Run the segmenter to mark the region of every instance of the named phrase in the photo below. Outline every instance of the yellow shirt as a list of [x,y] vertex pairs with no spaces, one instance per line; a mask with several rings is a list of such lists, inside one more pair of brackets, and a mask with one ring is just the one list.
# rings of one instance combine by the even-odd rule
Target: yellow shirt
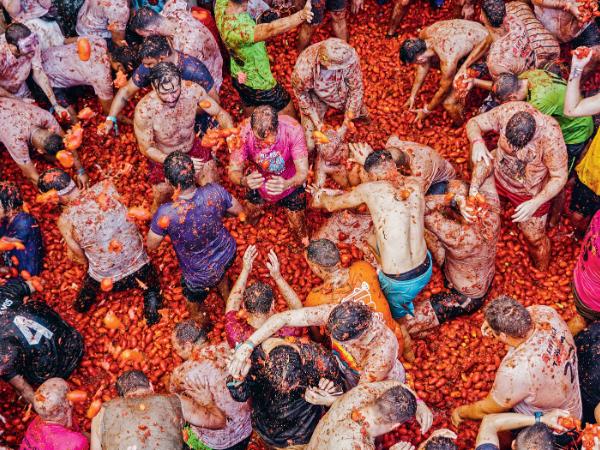
[[576,171],[582,183],[592,190],[596,195],[600,195],[600,133],[597,133],[592,142],[587,152],[576,168]]

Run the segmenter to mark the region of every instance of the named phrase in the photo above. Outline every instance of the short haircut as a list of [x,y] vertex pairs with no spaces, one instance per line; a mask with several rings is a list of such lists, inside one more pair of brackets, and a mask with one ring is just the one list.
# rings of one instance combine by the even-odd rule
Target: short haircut
[[115,46],[111,53],[111,58],[115,61],[119,63],[124,67],[128,74],[132,72],[139,66],[140,62],[139,55],[139,51],[129,46]]
[[272,288],[270,285],[263,282],[256,282],[245,289],[243,296],[245,308],[248,312],[252,313],[265,314],[269,312],[272,306],[274,298],[274,293]]
[[368,155],[365,161],[364,166],[365,172],[369,173],[380,166],[384,162],[393,162],[393,158],[391,154],[388,150],[376,150]]
[[358,337],[370,326],[372,319],[372,310],[362,302],[354,301],[345,301],[335,307],[329,315],[327,323],[327,328],[330,334],[335,340],[343,342]]
[[59,134],[53,133],[46,138],[43,145],[44,149],[49,155],[53,156],[57,153],[65,148],[63,139]]
[[534,425],[523,429],[518,435],[515,441],[516,446],[516,450],[553,450],[555,445],[555,440],[552,432],[544,423],[538,423]]
[[509,120],[506,126],[506,130],[505,131],[508,142],[517,149],[521,149],[530,142],[534,135],[536,130],[536,124],[534,116],[528,112],[521,111],[514,114]]
[[392,424],[400,424],[406,422],[415,416],[417,404],[416,399],[413,393],[403,386],[399,385],[389,389],[378,398],[374,402],[381,417],[385,423]]
[[166,37],[161,35],[153,35],[145,38],[139,48],[138,57],[140,61],[146,58],[160,59],[160,57],[169,56],[173,51],[171,45]]
[[9,182],[0,182],[0,204],[5,211],[6,212],[14,211],[22,206],[23,202],[21,194],[16,184]]
[[150,388],[150,382],[146,375],[142,371],[138,370],[130,370],[125,372],[118,377],[116,381],[116,389],[119,396],[123,397],[129,392],[139,389],[146,389]]
[[181,73],[179,69],[173,63],[169,62],[160,62],[151,69],[150,76],[150,80],[153,86],[162,84],[165,81],[174,77],[180,79],[181,79]]
[[69,185],[72,180],[70,176],[66,172],[61,169],[57,168],[51,168],[42,173],[38,181],[38,187],[41,192],[47,192],[53,189],[57,191],[60,191],[64,189]]
[[290,391],[303,390],[307,387],[305,385],[306,376],[301,357],[297,350],[293,347],[289,345],[279,345],[271,350],[266,361],[267,376],[273,388],[278,391],[289,395]]
[[5,38],[8,44],[17,46],[19,41],[23,39],[28,37],[32,32],[29,28],[21,23],[12,23],[6,28],[5,33]]
[[519,85],[519,80],[517,76],[511,73],[501,73],[496,79],[493,84],[493,91],[495,95],[499,100],[503,102],[507,100],[510,95],[515,93],[518,89]]
[[491,26],[497,28],[501,26],[503,22],[506,15],[506,8],[504,0],[483,0],[481,6],[482,10],[489,22]]
[[507,296],[500,296],[493,300],[486,308],[484,314],[485,319],[493,330],[497,333],[504,333],[509,336],[515,338],[521,338],[525,337],[532,327],[532,319],[528,310],[519,302]]
[[195,171],[193,162],[190,156],[181,152],[177,151],[168,155],[165,159],[163,166],[165,177],[173,187],[183,189],[187,189],[195,185]]
[[309,261],[323,267],[332,267],[336,265],[341,261],[340,253],[335,243],[328,239],[319,239],[310,241],[307,251],[307,257]]
[[187,320],[182,322],[181,322],[176,325],[173,332],[178,343],[181,345],[188,343],[204,342],[207,338],[207,335],[205,331],[196,321],[192,320]]
[[457,450],[458,448],[454,440],[450,438],[442,436],[436,436],[428,442],[424,448],[424,450]]
[[414,62],[419,55],[426,51],[427,48],[426,43],[424,40],[417,38],[407,39],[402,43],[400,50],[400,60],[406,64],[410,64]]
[[155,23],[162,17],[149,7],[144,6],[138,9],[133,15],[129,23],[129,27],[134,31],[143,30],[147,29],[150,25]]
[[251,122],[251,127],[254,132],[259,138],[264,139],[269,133],[277,131],[279,122],[277,110],[269,105],[262,105],[255,108],[251,115],[250,124]]

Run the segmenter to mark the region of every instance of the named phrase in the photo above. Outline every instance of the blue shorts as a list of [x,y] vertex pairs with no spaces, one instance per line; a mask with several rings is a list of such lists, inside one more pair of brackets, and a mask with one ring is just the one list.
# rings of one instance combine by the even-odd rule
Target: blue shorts
[[393,319],[405,317],[407,315],[414,315],[414,309],[413,300],[423,289],[430,281],[432,274],[432,259],[428,250],[425,262],[420,266],[398,277],[403,278],[405,274],[410,276],[410,272],[418,271],[418,274],[411,278],[405,279],[396,279],[378,270],[378,276],[381,288],[389,304]]

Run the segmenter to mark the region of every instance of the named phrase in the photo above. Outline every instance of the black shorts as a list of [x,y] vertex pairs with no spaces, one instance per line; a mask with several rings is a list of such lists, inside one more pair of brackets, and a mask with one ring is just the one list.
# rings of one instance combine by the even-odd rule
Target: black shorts
[[216,283],[212,286],[191,288],[186,282],[182,276],[181,279],[182,292],[188,302],[194,303],[198,303],[202,304],[206,299],[210,293],[210,289],[220,283],[229,268],[231,267],[235,260],[235,254],[225,266],[223,272],[223,277]]
[[572,194],[570,205],[570,210],[581,214],[586,217],[592,217],[600,208],[600,197],[584,184],[576,176],[575,185]]
[[588,140],[577,144],[566,144],[568,156],[568,162],[569,176],[571,175],[579,158],[586,146],[588,142]]
[[581,34],[571,41],[571,47],[576,48],[581,46],[592,47],[600,45],[600,30],[595,20],[587,26]]
[[431,184],[431,185],[426,193],[426,195],[442,195],[447,193],[448,187],[448,181],[442,181]]
[[345,11],[347,4],[347,0],[311,0],[312,11],[314,15],[311,25],[318,25],[322,23],[324,19],[326,11],[332,12],[336,12]]
[[249,107],[255,107],[265,105],[271,106],[279,112],[285,108],[291,100],[291,98],[289,94],[281,84],[277,83],[276,86],[268,90],[256,90],[245,85],[239,83],[235,77],[232,77],[232,84],[239,94],[244,106]]
[[[307,205],[304,186],[300,186],[289,194],[289,195],[275,202],[276,205],[283,207],[291,211],[298,211],[305,210]],[[259,205],[264,204],[265,200],[260,195],[259,190],[249,190],[245,198],[251,203]]]

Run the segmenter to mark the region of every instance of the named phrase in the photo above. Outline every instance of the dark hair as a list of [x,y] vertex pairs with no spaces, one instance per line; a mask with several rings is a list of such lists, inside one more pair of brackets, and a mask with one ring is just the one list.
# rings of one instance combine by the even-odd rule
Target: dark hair
[[191,343],[202,342],[206,341],[207,335],[204,329],[195,321],[190,319],[179,323],[176,325],[173,332],[177,341],[181,344]]
[[119,63],[124,67],[128,74],[140,65],[139,52],[135,49],[129,46],[115,46],[111,53],[111,59]]
[[21,194],[18,188],[15,183],[9,182],[0,182],[0,204],[5,211],[6,212],[15,210],[19,208],[23,205],[23,202]]
[[516,447],[517,450],[553,450],[555,442],[552,431],[544,423],[539,423],[524,429],[519,433],[515,441]]
[[424,448],[424,450],[457,450],[457,446],[454,440],[450,438],[442,436],[436,436],[428,442]]
[[517,149],[521,149],[530,142],[534,135],[536,130],[536,125],[535,118],[528,112],[522,111],[514,114],[509,120],[506,126],[506,130],[505,131],[508,142]]
[[129,26],[135,33],[139,30],[145,30],[152,24],[159,20],[161,16],[149,7],[145,6],[140,8],[134,13],[129,22]]
[[340,253],[335,243],[328,239],[319,239],[310,241],[307,251],[307,257],[311,262],[324,267],[332,267],[339,263],[341,259],[340,257]]
[[150,382],[146,375],[142,371],[138,370],[130,370],[125,372],[118,377],[116,381],[116,389],[119,396],[123,396],[132,391],[138,389],[146,389],[150,387]]
[[169,56],[173,51],[172,47],[168,40],[165,36],[159,35],[153,35],[145,38],[140,46],[138,57],[140,61],[146,58],[150,58],[157,59],[164,56]]
[[327,323],[327,328],[331,336],[336,340],[341,342],[356,338],[364,332],[370,325],[372,318],[372,310],[362,302],[354,301],[346,301],[336,306],[329,315]]
[[400,59],[403,63],[408,64],[413,63],[419,55],[426,51],[427,48],[426,43],[423,39],[415,38],[413,39],[406,39],[402,44],[400,51]]
[[53,156],[57,153],[65,148],[63,139],[59,134],[52,133],[46,138],[43,145],[44,149],[49,155]]
[[484,314],[485,319],[493,330],[497,333],[504,333],[511,337],[518,338],[524,338],[532,327],[532,319],[528,310],[519,302],[507,296],[500,296],[493,300],[486,308]]
[[70,176],[66,172],[61,169],[57,168],[51,168],[42,173],[38,180],[38,187],[41,192],[47,192],[53,189],[57,191],[60,191],[66,188],[72,180]]
[[305,383],[306,378],[301,357],[295,348],[288,345],[279,345],[271,350],[266,361],[267,376],[272,386],[279,392],[285,392],[288,396],[290,392],[300,389],[302,390],[306,388]]
[[246,310],[251,313],[265,314],[269,312],[273,303],[274,297],[274,293],[270,285],[262,282],[256,282],[245,289],[243,296]]
[[364,167],[365,171],[369,173],[374,169],[384,162],[393,162],[393,158],[391,154],[388,150],[376,150],[368,155],[365,160]]
[[383,420],[389,424],[400,424],[405,422],[415,416],[417,403],[414,394],[401,385],[390,388],[375,400],[375,404]]
[[251,115],[251,127],[258,137],[262,139],[266,137],[271,132],[276,132],[279,123],[277,111],[270,105],[262,105],[255,108]]
[[26,26],[21,23],[12,23],[6,28],[5,33],[5,38],[8,44],[17,46],[19,41],[28,37],[32,33],[30,29]]
[[507,100],[508,96],[514,93],[518,90],[519,84],[519,80],[517,76],[511,73],[501,73],[493,83],[493,91],[495,95],[499,100],[503,102]]
[[481,7],[483,12],[488,20],[491,26],[496,28],[501,26],[503,22],[506,15],[506,8],[504,0],[483,0]]
[[165,177],[170,184],[176,188],[187,189],[195,185],[195,173],[193,161],[190,156],[181,152],[177,151],[168,155],[165,159],[163,166]]
[[175,77],[181,80],[181,73],[179,69],[173,63],[169,62],[160,62],[151,69],[150,76],[150,80],[153,86],[157,84],[160,85],[165,79],[169,79]]

